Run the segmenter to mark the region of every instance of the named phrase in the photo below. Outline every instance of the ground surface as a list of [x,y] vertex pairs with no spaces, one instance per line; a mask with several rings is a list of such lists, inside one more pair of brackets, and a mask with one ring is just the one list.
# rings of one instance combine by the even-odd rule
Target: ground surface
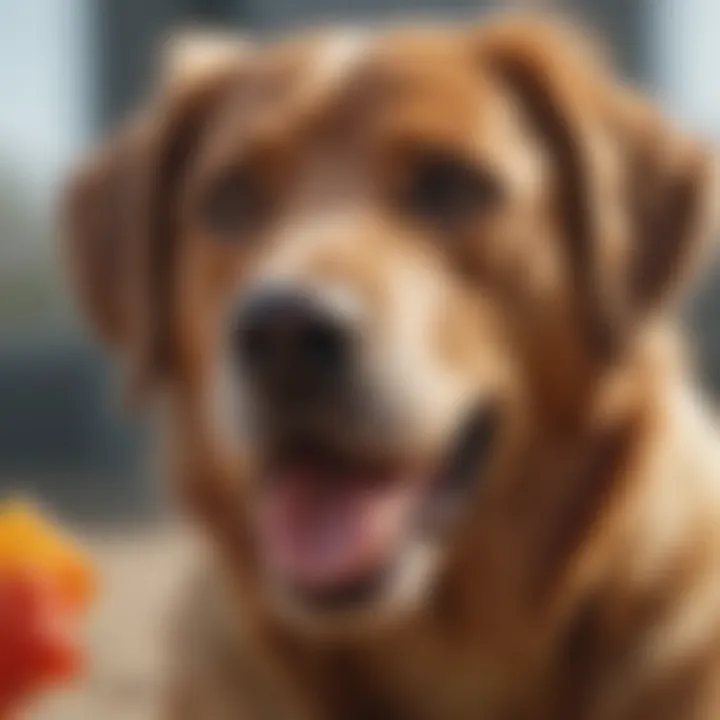
[[30,720],[144,720],[158,717],[156,702],[162,675],[162,649],[173,598],[182,582],[189,557],[188,544],[178,531],[165,528],[117,532],[90,533],[86,542],[98,565],[102,578],[102,591],[98,602],[89,620],[87,630],[91,656],[90,668],[86,678],[70,690],[52,694],[29,713]]

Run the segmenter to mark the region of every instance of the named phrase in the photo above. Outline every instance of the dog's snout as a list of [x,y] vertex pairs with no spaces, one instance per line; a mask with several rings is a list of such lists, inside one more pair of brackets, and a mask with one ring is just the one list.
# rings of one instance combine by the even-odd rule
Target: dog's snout
[[348,365],[353,333],[352,322],[331,304],[300,290],[267,288],[255,291],[239,306],[233,331],[233,343],[237,361],[250,378],[264,389],[274,391],[288,391],[293,389],[318,390],[335,382],[343,375]]

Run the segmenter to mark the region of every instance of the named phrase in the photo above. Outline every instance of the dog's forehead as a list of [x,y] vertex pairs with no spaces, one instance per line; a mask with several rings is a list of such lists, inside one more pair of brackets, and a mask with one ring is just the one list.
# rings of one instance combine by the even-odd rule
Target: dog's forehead
[[414,95],[433,93],[467,97],[476,86],[477,74],[474,69],[468,38],[458,29],[423,31],[411,29],[385,30],[357,29],[331,29],[300,35],[290,35],[259,47],[250,62],[246,62],[244,85],[239,94],[249,105],[277,106],[285,117],[290,118],[295,110],[320,109],[361,95],[366,104],[376,104],[380,97],[397,103]]
[[326,92],[330,92],[347,81],[370,54],[373,44],[373,38],[369,33],[359,30],[328,34],[314,46],[309,56],[301,82],[307,86],[309,93],[316,92],[319,96]]
[[413,86],[419,89],[440,80],[442,84],[455,82],[460,78],[467,78],[470,67],[467,40],[458,30],[433,31],[410,29],[383,31],[356,30],[329,33],[312,46],[303,69],[301,82],[315,85],[331,93],[342,87],[356,84],[361,80],[379,80],[383,78],[408,87]]
[[320,90],[332,91],[370,68],[378,74],[384,73],[398,77],[406,76],[408,80],[423,77],[443,75],[447,77],[460,74],[467,69],[470,55],[467,51],[470,44],[459,29],[428,30],[411,28],[379,30],[357,28],[343,29],[335,28],[297,36],[292,35],[268,44],[257,53],[256,66],[262,71],[284,74],[298,86],[314,85]]
[[[341,137],[350,137],[357,132],[366,134],[387,120],[393,125],[409,121],[412,126],[418,118],[429,121],[430,130],[466,135],[487,103],[482,100],[492,95],[482,91],[484,80],[473,62],[468,40],[460,30],[435,31],[399,30],[387,31],[361,30],[331,30],[269,43],[257,51],[237,89],[218,115],[219,134],[230,148],[256,135],[292,138],[317,122],[326,133],[331,127]],[[302,135],[305,149],[309,147],[306,136]]]

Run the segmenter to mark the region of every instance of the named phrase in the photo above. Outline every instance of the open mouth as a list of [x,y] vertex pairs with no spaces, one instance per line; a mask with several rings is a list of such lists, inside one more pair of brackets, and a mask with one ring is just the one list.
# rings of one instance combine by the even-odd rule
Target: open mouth
[[348,609],[376,597],[384,586],[408,541],[422,533],[437,533],[448,527],[459,516],[489,459],[498,425],[498,413],[493,405],[484,405],[472,413],[462,424],[440,462],[432,466],[384,458],[355,457],[314,439],[296,441],[277,451],[258,491],[255,525],[260,556],[272,577],[304,604],[322,611]]

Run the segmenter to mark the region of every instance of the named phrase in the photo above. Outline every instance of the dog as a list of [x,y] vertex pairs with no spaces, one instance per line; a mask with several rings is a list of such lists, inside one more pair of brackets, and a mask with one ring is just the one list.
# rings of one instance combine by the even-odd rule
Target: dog
[[123,364],[132,394],[158,404],[171,484],[207,542],[208,554],[183,606],[164,713],[175,719],[360,720],[716,720],[720,715],[720,482],[715,419],[694,384],[679,321],[683,295],[713,246],[716,174],[712,150],[678,130],[638,93],[624,84],[587,36],[552,20],[514,16],[459,26],[402,26],[355,31],[330,28],[262,42],[207,37],[173,44],[155,98],[81,167],[69,185],[65,205],[66,244],[75,287],[91,324]]

